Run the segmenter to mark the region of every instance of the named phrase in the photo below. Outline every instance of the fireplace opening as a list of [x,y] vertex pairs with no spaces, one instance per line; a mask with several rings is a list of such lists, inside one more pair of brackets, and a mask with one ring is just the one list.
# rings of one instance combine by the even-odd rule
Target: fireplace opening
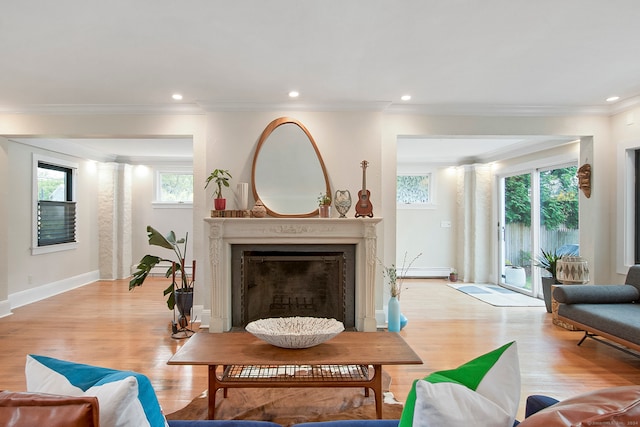
[[355,245],[292,245],[232,245],[232,327],[243,327],[251,321],[263,318],[301,316],[334,318],[343,322],[346,328],[355,328]]

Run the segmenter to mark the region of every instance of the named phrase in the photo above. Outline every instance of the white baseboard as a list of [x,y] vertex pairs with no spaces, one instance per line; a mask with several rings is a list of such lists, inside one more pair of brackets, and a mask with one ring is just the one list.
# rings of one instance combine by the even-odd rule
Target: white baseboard
[[419,267],[413,267],[408,269],[404,277],[409,278],[437,278],[448,277],[452,269],[448,267],[425,267],[427,268]]
[[386,312],[386,310],[376,310],[376,314],[375,315],[377,328],[382,329],[386,329],[387,325]]
[[200,321],[200,328],[208,329],[210,325],[211,315],[211,310],[209,309],[205,310],[203,305],[198,305],[193,308],[194,315],[196,316],[196,321]]
[[92,283],[99,280],[99,270],[86,273],[43,285],[30,289],[10,294],[8,299],[11,308],[16,308],[51,297],[76,288]]
[[0,318],[8,316],[12,314],[9,300],[8,299],[6,300],[0,301]]

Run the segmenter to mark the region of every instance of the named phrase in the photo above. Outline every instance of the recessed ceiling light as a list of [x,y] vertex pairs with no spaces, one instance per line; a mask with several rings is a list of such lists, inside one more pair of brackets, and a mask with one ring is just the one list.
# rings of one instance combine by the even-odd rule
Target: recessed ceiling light
[[409,101],[411,99],[411,95],[403,95],[402,97],[401,95],[401,100],[404,101]]
[[299,92],[297,91],[290,91],[288,95],[289,95],[289,97],[293,98],[297,98],[299,96]]
[[172,95],[172,99],[177,100],[178,100],[178,101],[183,99],[183,96],[181,94],[177,93],[176,93]]
[[608,102],[613,102],[618,100],[621,98],[618,96],[612,96],[608,98],[605,100]]

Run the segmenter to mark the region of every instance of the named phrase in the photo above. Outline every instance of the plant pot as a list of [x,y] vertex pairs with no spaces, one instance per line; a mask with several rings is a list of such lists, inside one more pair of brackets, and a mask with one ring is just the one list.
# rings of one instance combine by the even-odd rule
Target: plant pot
[[450,273],[449,277],[449,281],[452,282],[457,282],[458,278],[458,274],[456,273]]
[[559,283],[555,278],[551,277],[541,277],[542,282],[543,298],[544,298],[545,306],[548,313],[552,313],[552,291],[551,287],[554,285]]
[[218,198],[214,199],[214,206],[215,210],[225,210],[226,208],[226,199],[224,198]]
[[319,217],[322,218],[329,218],[331,214],[331,209],[330,205],[320,205],[318,209],[319,211]]
[[193,288],[187,289],[175,289],[175,296],[176,306],[180,314],[179,319],[179,323],[182,328],[186,327],[187,323],[186,316],[190,315],[193,305]]

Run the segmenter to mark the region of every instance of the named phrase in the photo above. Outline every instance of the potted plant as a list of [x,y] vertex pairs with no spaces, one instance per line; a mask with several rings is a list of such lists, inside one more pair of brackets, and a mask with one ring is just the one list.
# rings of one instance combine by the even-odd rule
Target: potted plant
[[378,264],[382,267],[383,278],[388,279],[389,284],[390,298],[388,304],[388,330],[391,332],[399,332],[408,322],[407,318],[401,313],[399,301],[402,290],[402,283],[412,265],[423,253],[416,255],[407,265],[407,253],[405,252],[401,269],[399,271],[399,275],[395,263],[389,266],[385,266],[380,259],[377,259]]
[[557,262],[561,257],[561,255],[557,255],[557,249],[552,252],[541,249],[541,257],[537,258],[534,265],[547,271],[551,276],[544,276],[541,278],[542,282],[543,296],[547,312],[552,313],[551,292],[552,285],[559,283],[556,276],[556,270]]
[[[129,283],[129,290],[142,285],[153,268],[164,260],[171,263],[164,276],[172,279],[170,285],[163,291],[163,295],[167,296],[167,306],[172,311],[177,304],[180,315],[178,324],[184,328],[187,324],[186,315],[190,313],[193,303],[193,288],[195,277],[195,260],[192,261],[191,278],[186,271],[186,253],[188,238],[188,233],[182,239],[177,239],[173,230],[165,236],[151,226],[147,226],[149,244],[172,250],[176,256],[176,261],[148,254],[141,259]],[[174,321],[174,332],[176,332],[176,326]]]
[[208,177],[206,180],[205,189],[207,188],[209,184],[213,181],[217,186],[217,190],[213,193],[215,194],[214,205],[215,210],[225,210],[226,206],[226,199],[222,195],[222,186],[229,187],[230,185],[228,180],[232,177],[228,170],[219,169],[215,169]]
[[330,206],[332,201],[331,196],[327,193],[322,192],[318,197],[319,211],[319,216],[322,218],[329,218],[330,216]]
[[450,270],[449,279],[450,282],[457,282],[458,278],[458,274],[456,269],[454,268],[453,268]]

